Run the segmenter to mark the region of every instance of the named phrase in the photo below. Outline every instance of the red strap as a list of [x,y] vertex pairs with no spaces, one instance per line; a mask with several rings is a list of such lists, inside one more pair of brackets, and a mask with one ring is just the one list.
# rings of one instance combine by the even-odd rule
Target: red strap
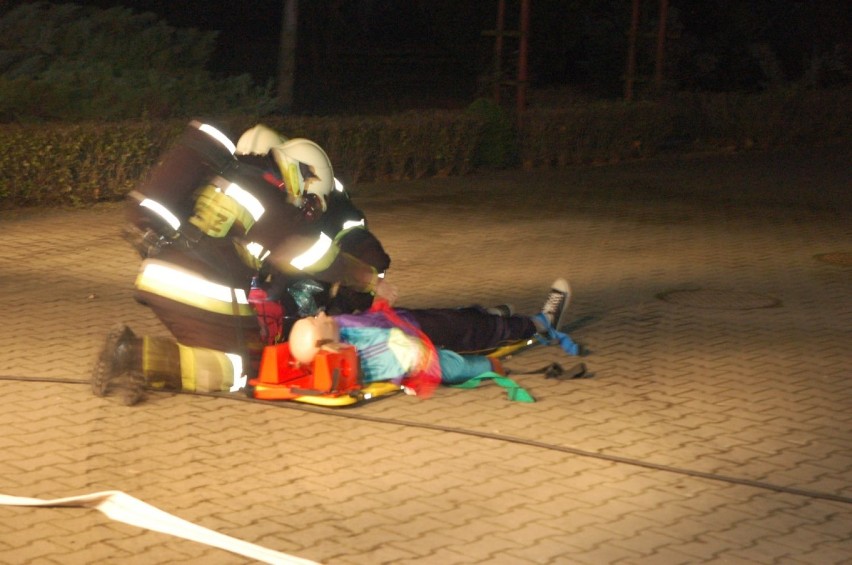
[[286,192],[286,187],[284,181],[277,177],[273,173],[269,172],[265,172],[263,175],[264,180],[265,180],[277,188],[281,191]]

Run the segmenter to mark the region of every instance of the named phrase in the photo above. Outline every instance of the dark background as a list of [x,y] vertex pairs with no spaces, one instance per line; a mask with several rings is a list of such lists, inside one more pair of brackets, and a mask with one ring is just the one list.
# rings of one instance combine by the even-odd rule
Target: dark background
[[[295,105],[309,111],[332,111],[344,104],[361,109],[389,110],[416,107],[459,107],[492,90],[488,87],[494,39],[482,33],[495,28],[498,0],[300,0]],[[666,62],[668,87],[678,90],[737,91],[760,90],[772,83],[804,81],[817,58],[848,62],[851,2],[847,0],[670,0]],[[613,98],[623,94],[631,0],[531,0],[529,79],[533,89],[561,88],[583,96]],[[275,80],[283,0],[220,1],[210,0],[82,0],[74,3],[100,7],[122,6],[158,14],[175,27],[195,27],[221,33],[209,69],[216,73],[234,74],[249,73],[259,83]],[[640,78],[652,75],[658,0],[643,2],[638,59]],[[518,42],[507,38],[504,70],[513,78]],[[507,30],[518,29],[519,0],[507,0]],[[848,80],[847,70],[820,78],[825,84]],[[6,7],[24,2],[8,0]]]

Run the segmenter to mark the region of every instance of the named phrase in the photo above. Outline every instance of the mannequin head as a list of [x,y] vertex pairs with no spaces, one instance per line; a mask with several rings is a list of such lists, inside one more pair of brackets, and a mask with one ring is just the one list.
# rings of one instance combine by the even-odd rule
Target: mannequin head
[[322,312],[316,316],[300,319],[292,327],[288,341],[291,356],[302,364],[310,364],[322,347],[329,344],[338,343],[340,339],[339,329],[333,318]]

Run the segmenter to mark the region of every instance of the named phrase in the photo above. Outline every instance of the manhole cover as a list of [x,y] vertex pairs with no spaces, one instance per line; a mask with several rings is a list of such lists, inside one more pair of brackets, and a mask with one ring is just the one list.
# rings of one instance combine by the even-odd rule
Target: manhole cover
[[836,252],[832,253],[827,253],[815,255],[814,258],[819,261],[833,265],[846,266],[852,266],[852,253],[846,252]]
[[781,305],[781,301],[770,296],[754,293],[715,289],[690,289],[688,290],[674,290],[665,292],[658,295],[659,299],[673,304],[700,308],[726,310],[746,310],[777,307]]

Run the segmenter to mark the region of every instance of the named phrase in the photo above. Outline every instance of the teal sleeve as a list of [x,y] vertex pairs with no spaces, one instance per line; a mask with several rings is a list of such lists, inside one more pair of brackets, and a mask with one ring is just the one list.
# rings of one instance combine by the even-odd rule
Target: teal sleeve
[[449,385],[460,384],[470,379],[492,370],[491,364],[488,358],[484,356],[474,355],[461,355],[455,352],[443,349],[438,350],[441,372],[441,380],[442,384]]

